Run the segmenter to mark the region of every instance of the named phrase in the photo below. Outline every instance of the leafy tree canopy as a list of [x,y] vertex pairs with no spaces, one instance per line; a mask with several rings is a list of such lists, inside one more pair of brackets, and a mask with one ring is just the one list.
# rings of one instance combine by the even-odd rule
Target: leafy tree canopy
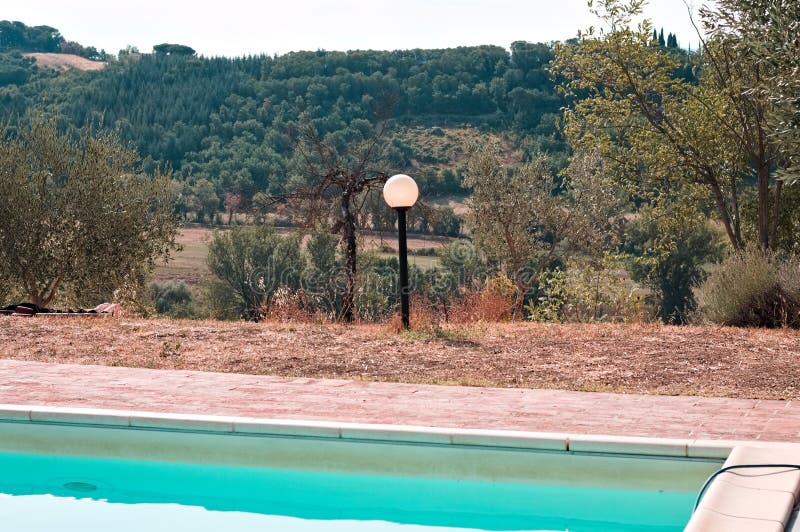
[[16,128],[7,127],[0,132],[0,260],[5,280],[22,288],[33,303],[44,307],[55,300],[72,303],[111,299],[113,292],[124,285],[135,283],[173,248],[176,231],[168,175],[145,175],[139,171],[137,153],[124,146],[114,135],[96,134],[85,128],[77,136],[62,132],[51,119],[32,118],[21,122]]
[[197,52],[192,48],[186,45],[164,43],[153,46],[154,53],[164,55],[190,56],[194,56]]

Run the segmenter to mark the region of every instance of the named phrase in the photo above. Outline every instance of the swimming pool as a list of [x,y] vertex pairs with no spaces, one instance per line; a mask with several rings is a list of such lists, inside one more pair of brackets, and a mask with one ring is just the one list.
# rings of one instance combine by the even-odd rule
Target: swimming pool
[[211,425],[139,421],[116,427],[113,415],[88,424],[83,417],[44,421],[0,421],[0,520],[9,531],[96,531],[161,530],[228,531],[272,530],[313,532],[344,531],[567,530],[575,532],[650,531],[679,531],[688,523],[695,495],[706,476],[719,467],[719,460],[558,450],[557,440],[514,437],[476,431],[434,431],[421,435],[412,431],[353,429],[352,433],[333,425],[239,424],[240,431],[225,432]]

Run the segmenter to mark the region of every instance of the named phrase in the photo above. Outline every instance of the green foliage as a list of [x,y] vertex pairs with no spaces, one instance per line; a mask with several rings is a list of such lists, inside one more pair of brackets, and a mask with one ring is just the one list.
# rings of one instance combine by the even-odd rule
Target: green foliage
[[[299,288],[301,274],[306,266],[301,251],[299,235],[284,237],[278,236],[270,225],[259,226],[238,226],[224,232],[216,231],[209,245],[208,264],[210,271],[234,296],[240,315],[248,319],[258,320],[269,305],[276,290],[283,287],[294,289]],[[227,306],[223,300],[222,308]]]
[[562,309],[569,304],[570,296],[568,285],[567,271],[557,266],[555,269],[543,272],[538,281],[540,294],[535,301],[528,302],[527,311],[531,320],[539,322],[551,323],[564,321]]
[[[367,132],[383,107],[391,107],[400,132],[416,127],[433,130],[429,137],[449,141],[451,128],[469,129],[471,136],[495,129],[563,154],[567,151],[553,120],[564,103],[546,72],[553,50],[545,44],[516,43],[512,54],[497,46],[480,46],[441,50],[318,52],[296,52],[278,56],[252,56],[236,58],[209,58],[190,56],[157,46],[154,55],[126,52],[99,72],[38,73],[24,65],[9,66],[6,84],[20,89],[4,94],[0,85],[0,113],[20,113],[34,105],[45,105],[48,112],[77,127],[89,123],[118,131],[122,139],[133,144],[145,158],[147,170],[163,164],[172,168],[177,179],[194,183],[204,178],[212,182],[220,198],[226,193],[240,194],[246,206],[259,191],[274,194],[285,191],[292,172],[288,169],[293,151],[292,130],[304,113],[321,136],[337,146]],[[439,154],[430,159],[429,147],[412,142],[399,133],[388,153],[393,169],[413,168],[424,194],[461,193],[457,153]],[[4,77],[0,60],[0,84]]]
[[207,313],[209,317],[219,320],[236,320],[242,318],[242,305],[241,301],[231,289],[227,283],[215,277],[212,277],[205,281],[202,288],[201,299],[202,312],[199,312],[200,315]]
[[65,41],[57,29],[47,26],[34,26],[30,27],[19,21],[13,21],[4,20],[0,22],[0,51],[17,50],[28,52],[43,52],[48,53],[59,52],[61,46]]
[[[760,95],[747,89],[751,81],[759,75],[746,56],[724,39],[709,39],[699,54],[690,55],[678,50],[652,45],[651,24],[647,21],[637,25],[634,21],[641,16],[643,3],[618,0],[598,0],[596,12],[611,27],[609,32],[587,34],[578,42],[557,46],[553,71],[562,76],[562,91],[579,98],[565,114],[565,132],[573,149],[595,149],[606,159],[611,171],[638,201],[675,203],[694,200],[700,210],[712,205],[734,248],[744,247],[740,208],[743,199],[752,192],[758,200],[757,232],[759,244],[764,248],[771,246],[769,201],[770,189],[776,185],[770,179],[776,155],[767,140],[769,133],[764,118],[767,104]],[[692,76],[685,75],[691,66]]]
[[154,54],[178,56],[194,56],[197,52],[192,48],[186,45],[164,43],[153,46]]
[[57,29],[47,26],[26,26],[23,22],[3,20],[0,24],[0,53],[9,51],[26,52],[57,53],[74,54],[93,60],[106,61],[105,51],[98,52],[94,47],[85,47],[73,41],[67,41]]
[[781,164],[778,174],[790,184],[800,179],[800,122],[797,117],[800,112],[800,42],[796,37],[800,16],[800,4],[792,0],[720,0],[701,12],[706,28],[714,37],[726,41],[729,50],[747,58],[749,67],[756,75],[748,79],[745,89],[748,93],[756,94],[771,104],[766,110],[766,120],[771,129],[770,139],[780,154]]
[[543,273],[539,280],[539,297],[527,306],[531,320],[545,322],[620,322],[642,321],[645,312],[640,289],[626,278],[624,269],[617,257],[607,255],[596,261],[574,260],[568,261],[565,268],[558,267]]
[[[407,211],[407,226],[409,231],[424,234],[433,234],[443,236],[460,237],[464,221],[462,217],[456,214],[452,207],[447,205],[439,206],[432,206],[419,202],[414,209]],[[391,222],[378,225],[375,229],[392,230],[394,225],[392,218],[396,215],[385,203],[382,197],[375,196],[382,205],[381,209],[386,211],[387,217]],[[383,222],[383,213],[378,215]]]
[[[800,241],[798,237],[800,233],[800,182],[795,184],[777,187],[771,192],[769,208],[777,215],[774,219],[775,224],[772,236],[772,247],[777,251],[800,252]],[[743,235],[747,241],[756,241],[757,237],[758,201],[753,197],[748,197],[743,201],[741,209],[743,224]],[[775,210],[775,195],[777,191],[781,194],[777,212]]]
[[487,268],[480,256],[477,249],[473,243],[467,240],[457,240],[438,249],[438,256],[442,271],[451,276],[451,286],[455,288],[463,286],[477,288],[485,282]]
[[476,148],[469,164],[464,184],[472,189],[467,220],[477,246],[516,286],[515,317],[521,318],[524,301],[542,273],[570,254],[577,252],[596,252],[604,246],[610,234],[610,220],[617,203],[600,160],[592,154],[576,154],[565,173],[565,178],[559,183],[553,174],[544,155],[515,169],[501,166],[497,152],[489,148]]
[[193,296],[191,289],[183,282],[168,281],[163,283],[154,282],[150,284],[150,297],[155,307],[156,312],[175,318],[190,318],[195,316]]
[[2,273],[0,273],[0,307],[2,307],[13,304],[17,304],[25,299],[25,294],[19,285],[13,281],[8,279],[4,279]]
[[33,73],[32,60],[26,58],[19,54],[0,54],[0,87],[8,86],[12,85],[16,86],[23,85],[29,80]]
[[309,258],[309,268],[311,268],[316,272],[332,272],[337,266],[336,250],[338,246],[339,238],[328,229],[324,227],[318,227],[312,234],[306,246],[306,251]]
[[625,231],[623,250],[629,254],[628,264],[631,275],[634,280],[650,288],[651,292],[650,300],[662,321],[666,323],[681,324],[687,323],[696,306],[693,290],[706,278],[706,265],[722,260],[725,249],[718,233],[712,230],[701,215],[690,217],[676,205],[670,212],[673,216],[655,216],[646,210],[644,216],[629,223]]
[[214,215],[218,212],[219,200],[214,184],[207,179],[199,179],[189,190],[187,199],[188,209],[194,211],[198,221],[202,222],[204,221],[213,222]]
[[395,289],[397,285],[395,281],[399,267],[397,259],[378,259],[374,253],[364,253],[359,255],[359,271],[356,301],[356,308],[360,319],[366,321],[382,321],[392,314]]
[[39,118],[30,118],[19,123],[15,129],[5,128],[0,135],[0,260],[4,265],[4,275],[23,288],[32,302],[44,307],[57,297],[65,301],[85,305],[87,301],[109,301],[116,290],[124,285],[131,292],[159,258],[167,257],[174,246],[176,232],[169,176],[161,173],[151,177],[140,172],[136,153],[126,147],[113,135],[95,134],[85,128],[77,137],[60,131],[55,122]]
[[337,250],[339,243],[339,238],[324,226],[318,226],[312,233],[306,245],[307,266],[304,272],[302,285],[305,292],[308,309],[311,314],[321,314],[333,320],[338,316],[341,305],[339,286],[342,265],[337,255]]
[[696,290],[699,306],[698,319],[724,325],[760,327],[785,327],[800,328],[800,259],[794,255],[785,256],[771,251],[748,249],[732,255],[710,274],[707,280]]

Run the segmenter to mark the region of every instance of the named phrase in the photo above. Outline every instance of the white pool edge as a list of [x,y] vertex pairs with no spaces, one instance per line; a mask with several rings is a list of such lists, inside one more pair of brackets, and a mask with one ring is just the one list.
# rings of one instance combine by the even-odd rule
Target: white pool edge
[[[329,421],[218,416],[140,411],[29,405],[0,404],[0,422],[67,424],[228,434],[310,437],[319,438],[523,449],[529,450],[613,454],[673,458],[726,460],[725,465],[741,463],[800,463],[800,443],[636,437],[502,430],[496,430],[357,423]],[[785,532],[792,511],[800,501],[800,471],[783,471],[778,474],[762,476],[756,481],[725,473],[711,486],[686,528],[688,532],[740,531],[755,532]]]
[[[232,434],[241,433],[252,434],[364,440],[371,440],[468,446],[484,446],[538,450],[620,454],[725,460],[735,446],[752,444],[747,442],[594,435],[522,431],[432,427],[424,426],[354,423],[349,422],[220,416],[106,409],[0,404],[0,421],[82,424],[122,427],[196,431]],[[783,446],[778,443],[761,443],[760,446]]]

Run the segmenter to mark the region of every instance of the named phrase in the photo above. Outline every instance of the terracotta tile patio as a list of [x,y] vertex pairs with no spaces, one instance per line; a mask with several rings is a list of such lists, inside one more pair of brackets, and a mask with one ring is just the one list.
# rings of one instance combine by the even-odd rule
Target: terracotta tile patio
[[705,439],[781,441],[800,441],[800,402],[694,397],[631,395],[549,390],[482,388],[295,378],[43,363],[0,359],[0,403],[101,408],[273,418],[471,428],[526,430],[530,431]]

